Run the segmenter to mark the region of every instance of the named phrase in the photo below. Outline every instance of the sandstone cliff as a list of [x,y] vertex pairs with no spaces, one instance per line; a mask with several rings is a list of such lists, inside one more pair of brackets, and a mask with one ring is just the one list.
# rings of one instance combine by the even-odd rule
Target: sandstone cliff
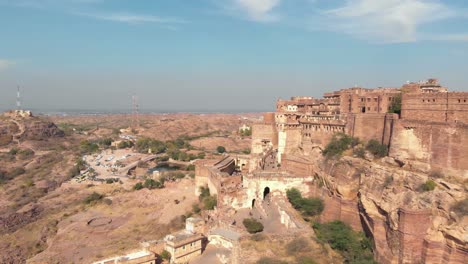
[[[430,177],[427,173],[412,171],[402,168],[391,157],[373,161],[350,157],[344,157],[338,160],[323,161],[321,157],[316,156],[310,163],[315,174],[316,184],[310,187],[311,195],[323,197],[326,207],[321,216],[321,221],[340,220],[350,225],[355,229],[364,231],[373,238],[375,249],[375,258],[380,263],[466,263],[468,252],[467,242],[468,218],[465,212],[453,212],[453,205],[457,202],[466,200],[466,188],[462,182],[458,183],[446,175],[439,178]],[[436,188],[431,191],[423,191],[421,187],[429,178],[436,183]],[[297,170],[297,164],[293,164]]]

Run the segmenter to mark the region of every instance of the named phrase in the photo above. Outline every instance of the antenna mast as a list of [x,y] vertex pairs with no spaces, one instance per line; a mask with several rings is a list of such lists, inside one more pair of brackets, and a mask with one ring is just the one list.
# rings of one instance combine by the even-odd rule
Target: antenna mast
[[133,95],[132,98],[132,128],[136,129],[137,128],[139,127],[139,110],[138,97],[135,95]]
[[20,88],[21,87],[17,86],[17,97],[16,102],[17,110],[21,110],[21,99],[20,92]]

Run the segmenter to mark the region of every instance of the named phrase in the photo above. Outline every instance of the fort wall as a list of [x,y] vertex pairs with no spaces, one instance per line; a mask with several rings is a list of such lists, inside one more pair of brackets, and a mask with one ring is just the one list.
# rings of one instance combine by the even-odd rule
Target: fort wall
[[450,169],[462,171],[468,171],[468,166],[466,159],[468,152],[468,125],[456,123],[446,124],[448,123],[441,123],[420,121],[400,120],[395,120],[395,125],[393,131],[393,136],[390,149],[389,156],[399,160],[406,161],[412,160],[425,163],[429,165],[434,169]]

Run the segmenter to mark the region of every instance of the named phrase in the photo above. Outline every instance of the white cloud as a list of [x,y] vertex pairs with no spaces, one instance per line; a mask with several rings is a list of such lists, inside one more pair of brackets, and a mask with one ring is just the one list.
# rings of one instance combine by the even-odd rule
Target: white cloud
[[186,23],[187,21],[175,18],[168,18],[148,15],[144,15],[125,13],[103,13],[99,14],[93,13],[75,13],[78,15],[86,16],[101,20],[103,20],[133,24],[148,23],[171,24],[177,24]]
[[15,63],[15,62],[10,60],[0,59],[0,71],[3,71],[8,69],[12,67]]
[[248,18],[255,21],[266,22],[270,21],[274,21],[278,19],[278,15],[277,15],[272,12],[274,8],[280,5],[281,0],[234,0],[237,7],[247,14]]
[[360,38],[377,42],[410,42],[418,40],[421,26],[452,17],[456,16],[455,12],[438,0],[346,0],[344,5],[340,7],[322,12],[321,22],[323,22],[326,29],[345,33]]

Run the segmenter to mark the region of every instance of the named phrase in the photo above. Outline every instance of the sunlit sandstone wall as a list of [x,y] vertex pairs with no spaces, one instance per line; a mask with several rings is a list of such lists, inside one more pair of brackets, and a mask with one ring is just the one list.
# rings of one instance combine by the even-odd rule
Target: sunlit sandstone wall
[[392,131],[394,120],[398,119],[398,116],[395,114],[376,113],[374,114],[354,114],[348,115],[347,120],[347,134],[360,139],[365,142],[370,140],[375,139],[384,144],[389,144],[390,139]]
[[416,120],[438,122],[459,122],[468,124],[468,93],[464,92],[450,92],[448,93],[404,93],[402,96],[402,110],[401,115],[402,119],[411,120]]
[[468,125],[457,123],[440,123],[419,121],[397,120],[394,127],[392,141],[390,145],[390,156],[403,161],[408,160],[413,160],[429,164],[433,168],[439,169],[468,170],[468,162],[465,161],[468,156]]
[[270,124],[265,124],[261,123],[263,124],[254,124],[252,127],[252,144],[251,153],[254,154],[259,154],[263,152],[264,150],[264,142],[271,142],[272,147],[277,146],[278,142],[278,137],[274,123]]

